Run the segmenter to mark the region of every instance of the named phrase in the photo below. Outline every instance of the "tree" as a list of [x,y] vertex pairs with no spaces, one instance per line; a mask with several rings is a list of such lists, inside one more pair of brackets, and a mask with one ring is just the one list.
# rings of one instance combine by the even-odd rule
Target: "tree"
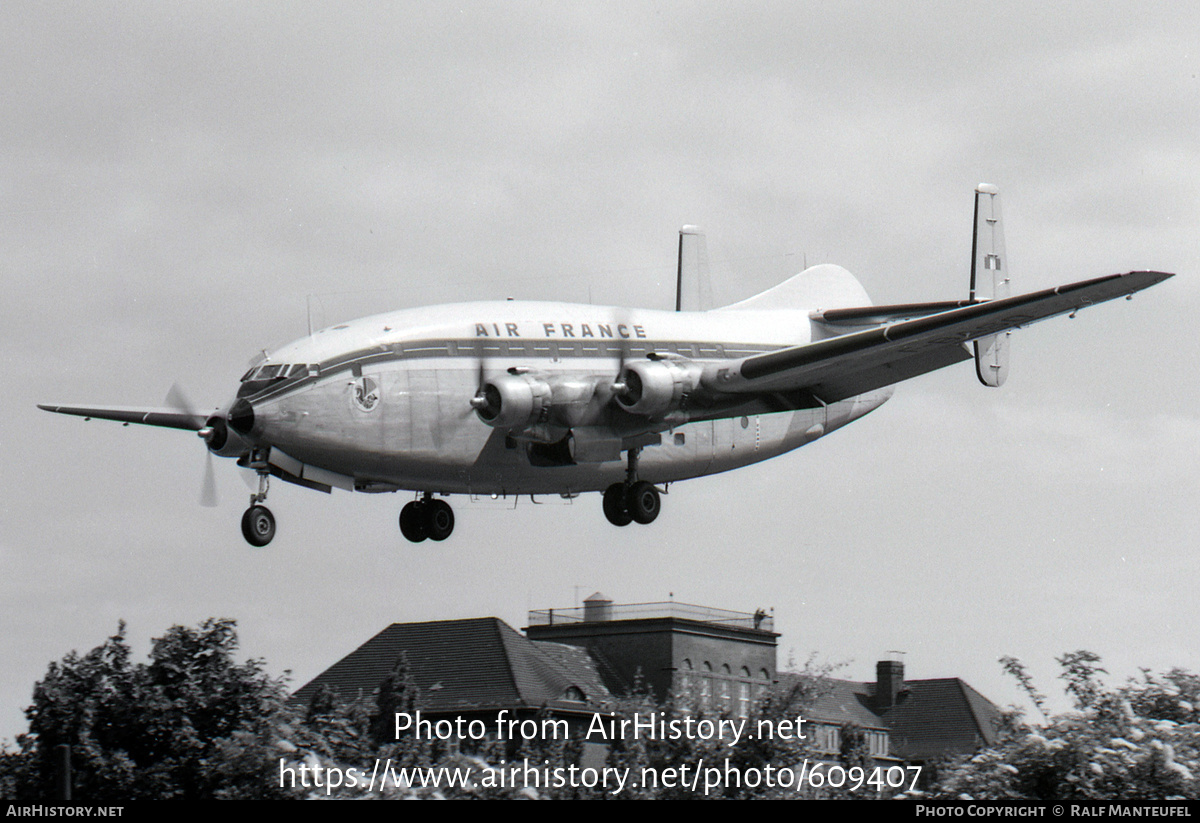
[[[1200,715],[1197,711],[1200,677],[1178,669],[1157,677],[1144,670],[1140,680],[1131,680],[1115,690],[1102,684],[1100,658],[1092,652],[1076,651],[1058,658],[1067,694],[1072,698],[1075,710],[1049,718],[1044,726],[1027,725],[1017,713],[1008,715],[1008,726],[997,745],[945,767],[933,792],[941,796],[968,799],[1022,798],[1052,802],[1117,799],[1143,801],[1171,798],[1200,799]],[[1020,664],[1009,658],[1001,661],[1041,706],[1041,699]]]
[[195,628],[176,626],[153,641],[149,663],[132,663],[124,625],[101,645],[81,657],[73,652],[49,667],[46,677],[35,685],[32,705],[26,709],[30,732],[18,738],[20,767],[11,769],[14,795],[25,800],[51,800],[55,768],[53,753],[59,743],[71,746],[74,798],[97,802],[160,798],[280,797],[274,759],[290,728],[283,680],[269,677],[259,659],[236,664],[237,635],[234,620],[210,619]]

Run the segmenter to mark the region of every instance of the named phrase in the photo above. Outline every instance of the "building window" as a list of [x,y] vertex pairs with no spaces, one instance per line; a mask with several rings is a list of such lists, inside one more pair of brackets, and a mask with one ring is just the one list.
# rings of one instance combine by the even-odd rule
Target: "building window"
[[818,749],[823,753],[828,754],[840,754],[840,732],[839,727],[821,724],[816,726],[813,732]]

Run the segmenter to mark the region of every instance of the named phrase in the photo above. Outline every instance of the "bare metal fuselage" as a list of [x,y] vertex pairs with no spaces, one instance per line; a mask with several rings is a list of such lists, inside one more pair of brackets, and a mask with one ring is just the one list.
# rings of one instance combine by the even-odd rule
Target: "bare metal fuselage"
[[427,307],[371,317],[321,331],[271,353],[271,361],[282,364],[314,364],[317,369],[240,392],[253,406],[255,423],[249,436],[275,453],[274,462],[292,474],[363,491],[400,489],[467,494],[570,494],[601,490],[625,478],[626,465],[619,459],[551,466],[530,457],[530,438],[484,424],[469,405],[483,378],[513,370],[545,377],[560,391],[550,431],[564,433],[574,426],[648,435],[656,445],[642,450],[639,471],[648,482],[663,483],[725,471],[773,457],[803,445],[877,408],[892,394],[890,387],[828,405],[793,397],[759,398],[732,397],[727,404],[687,410],[659,422],[621,413],[610,392],[623,364],[654,353],[702,364],[809,343],[813,335],[807,306],[783,310],[726,310],[685,313],[566,304],[507,301]]

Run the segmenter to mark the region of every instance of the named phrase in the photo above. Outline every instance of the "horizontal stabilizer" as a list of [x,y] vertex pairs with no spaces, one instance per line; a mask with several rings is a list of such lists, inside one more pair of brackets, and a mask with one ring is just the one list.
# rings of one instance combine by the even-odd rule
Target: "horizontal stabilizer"
[[947,301],[837,309],[815,312],[809,317],[814,321],[833,327],[861,327],[876,326],[935,314],[974,304],[970,299],[958,301]]

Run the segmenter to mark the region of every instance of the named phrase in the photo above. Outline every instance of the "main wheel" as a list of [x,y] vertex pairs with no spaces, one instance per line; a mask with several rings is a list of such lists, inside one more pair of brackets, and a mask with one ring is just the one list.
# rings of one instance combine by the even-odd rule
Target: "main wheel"
[[640,481],[635,483],[629,488],[626,498],[626,504],[632,519],[641,524],[648,524],[654,521],[660,513],[661,507],[660,495],[656,487],[647,481]]
[[449,537],[453,530],[455,523],[453,511],[450,505],[443,500],[433,499],[424,504],[427,536],[434,541],[442,541]]
[[426,539],[429,535],[425,510],[425,505],[419,501],[414,501],[405,505],[402,509],[399,516],[399,525],[403,536],[411,542],[417,543]]
[[273,514],[265,506],[255,505],[247,509],[243,515],[241,525],[243,535],[247,542],[256,547],[263,547],[270,543],[275,534],[276,526]]
[[616,526],[625,526],[632,522],[633,518],[626,504],[624,483],[614,483],[603,494],[603,511],[609,522]]

